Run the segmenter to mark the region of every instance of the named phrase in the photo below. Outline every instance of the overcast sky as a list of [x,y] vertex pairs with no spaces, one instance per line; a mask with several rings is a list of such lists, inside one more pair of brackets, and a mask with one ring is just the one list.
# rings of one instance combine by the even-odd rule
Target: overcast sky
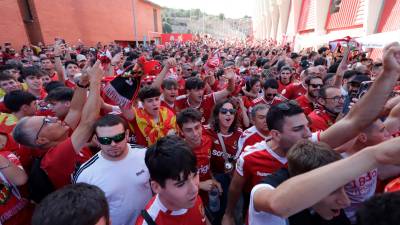
[[255,0],[150,0],[153,2],[165,7],[181,9],[194,9],[198,8],[202,11],[204,11],[209,14],[217,15],[224,12],[225,17],[232,18],[241,18],[246,15],[252,16]]

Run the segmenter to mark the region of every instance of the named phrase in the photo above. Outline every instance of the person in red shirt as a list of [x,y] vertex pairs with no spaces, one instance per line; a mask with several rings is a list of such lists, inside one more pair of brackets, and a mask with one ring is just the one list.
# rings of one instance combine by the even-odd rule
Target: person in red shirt
[[2,66],[1,67],[2,73],[5,74],[13,76],[16,80],[18,80],[20,76],[20,69],[18,65],[16,64],[7,64]]
[[341,92],[341,90],[335,87],[323,87],[319,93],[318,102],[321,108],[315,110],[309,114],[309,118],[311,122],[310,127],[313,132],[326,130],[329,127],[335,123],[337,116],[342,112],[344,104],[344,97]]
[[71,105],[71,101],[73,97],[74,92],[71,88],[65,87],[59,87],[54,89],[49,92],[45,99],[45,102],[49,103],[49,108],[53,115],[54,115],[61,120],[64,120],[69,111]]
[[196,77],[192,77],[187,79],[185,84],[185,88],[188,94],[185,96],[178,96],[176,104],[179,112],[187,108],[194,108],[199,110],[203,114],[201,123],[207,124],[211,115],[211,111],[216,102],[221,100],[226,97],[234,91],[235,87],[235,77],[236,75],[233,69],[229,67],[225,69],[225,78],[228,79],[228,86],[223,90],[206,95],[204,95],[205,88],[205,83],[200,78]]
[[81,72],[81,70],[76,62],[72,61],[67,61],[64,63],[65,71],[65,77],[67,78],[65,81],[66,86],[71,88],[75,87],[75,76],[79,75]]
[[43,87],[43,83],[42,82],[41,77],[43,74],[38,67],[31,66],[23,69],[21,75],[20,79],[24,81],[24,83],[26,83],[28,87],[27,91],[35,96],[37,99],[42,100],[46,97],[47,94]]
[[161,100],[161,106],[169,108],[172,112],[176,113],[177,107],[176,103],[176,99],[178,95],[179,85],[176,79],[179,77],[172,77],[174,76],[167,77],[168,74],[171,75],[170,73],[176,68],[176,62],[174,58],[170,58],[166,60],[165,65],[160,73],[156,78],[152,84],[153,87],[157,88],[161,88],[162,92],[162,94],[160,98]]
[[323,85],[323,82],[321,78],[316,76],[310,76],[306,78],[305,83],[307,87],[307,91],[306,94],[296,98],[296,100],[303,109],[305,114],[307,115],[313,111],[315,107],[316,102],[319,92]]
[[31,152],[29,149],[23,146],[16,144],[11,135],[14,128],[18,121],[25,117],[34,116],[36,113],[36,98],[31,93],[19,90],[8,93],[4,98],[4,102],[7,108],[11,109],[11,114],[1,113],[0,116],[0,130],[9,134],[8,141],[9,143],[13,143],[13,149],[8,150],[15,153],[19,158],[21,163],[24,168],[29,169],[32,163]]
[[242,92],[243,91],[245,95],[242,97],[245,107],[247,108],[251,107],[252,103],[253,100],[257,98],[262,96],[262,93],[260,93],[261,89],[261,83],[260,79],[256,77],[252,77],[246,82],[245,87],[242,88]]
[[305,79],[309,76],[308,71],[308,69],[305,70],[300,73],[300,82],[297,82],[289,84],[281,93],[284,97],[290,100],[295,99],[305,94],[306,94],[307,89],[306,88]]
[[[78,158],[81,149],[88,141],[92,134],[93,130],[92,126],[97,118],[100,108],[100,83],[103,76],[104,72],[100,67],[100,61],[97,61],[95,65],[88,71],[90,79],[90,89],[87,101],[82,108],[87,92],[86,88],[82,88],[88,83],[81,83],[75,91],[70,110],[63,123],[57,118],[51,117],[37,116],[25,117],[20,120],[15,127],[13,133],[13,137],[16,142],[20,144],[28,147],[40,149],[39,152],[42,158],[40,166],[44,170],[56,190],[70,183],[70,174],[74,171]],[[74,123],[73,121],[80,121],[75,130],[73,125],[68,125]],[[69,135],[71,127],[74,131]]]
[[[5,93],[6,94],[12,91],[18,90],[22,90],[22,86],[20,82],[13,76],[9,74],[2,73],[1,75],[0,73],[0,87]],[[0,112],[9,113],[10,113],[10,110],[6,108],[6,107],[4,104],[4,96],[2,96],[0,100]]]
[[51,80],[52,81],[58,81],[59,79],[58,74],[55,70],[55,66],[51,59],[49,58],[41,58],[41,68],[47,73]]
[[239,124],[237,122],[238,116],[232,100],[228,99],[216,104],[214,108],[210,124],[206,127],[206,131],[212,139],[214,144],[212,149],[211,156],[210,165],[213,176],[221,185],[223,190],[220,200],[220,208],[217,212],[213,212],[214,219],[211,223],[216,224],[220,224],[226,205],[227,195],[231,177],[238,154],[238,138],[242,135],[242,130],[236,126]]
[[282,93],[282,92],[286,87],[287,86],[292,83],[292,71],[290,67],[288,66],[283,66],[280,70],[279,77],[279,81],[278,93]]
[[[170,225],[174,224],[187,225],[209,225],[201,199],[198,195],[199,187],[199,178],[198,169],[196,165],[196,157],[191,148],[187,143],[177,136],[168,136],[160,139],[146,151],[145,162],[150,174],[150,182],[153,192],[157,194],[152,198],[141,215],[137,218],[136,225],[145,225],[154,223],[160,225]],[[198,123],[199,127],[202,124]]]
[[163,106],[169,108],[172,112],[176,113],[177,108],[176,103],[176,98],[178,95],[178,84],[176,81],[176,80],[169,78],[170,79],[165,79],[162,83],[161,87],[163,91],[163,92],[160,98],[161,100],[161,106]]
[[200,178],[200,187],[201,192],[200,194],[204,202],[208,202],[208,192],[214,188],[218,188],[222,193],[222,189],[219,182],[213,179],[210,168],[211,151],[213,147],[213,142],[211,138],[207,133],[203,131],[203,127],[201,123],[202,114],[197,110],[192,108],[188,108],[178,113],[177,118],[177,122],[179,129],[180,133],[185,140],[191,148],[196,157],[197,161],[197,166]]
[[[277,80],[272,78],[266,80],[263,86],[264,92],[264,96],[262,97],[257,98],[252,101],[252,107],[259,104],[265,104],[271,106],[279,103],[283,101],[284,97],[279,94],[278,89],[279,85]],[[249,111],[251,111],[251,107],[250,106]]]
[[238,141],[238,153],[241,154],[246,147],[246,146],[250,146],[262,141],[269,139],[269,132],[268,127],[266,121],[266,116],[269,108],[270,107],[264,104],[259,104],[255,106],[252,109],[250,113],[252,122],[254,125],[243,132]]

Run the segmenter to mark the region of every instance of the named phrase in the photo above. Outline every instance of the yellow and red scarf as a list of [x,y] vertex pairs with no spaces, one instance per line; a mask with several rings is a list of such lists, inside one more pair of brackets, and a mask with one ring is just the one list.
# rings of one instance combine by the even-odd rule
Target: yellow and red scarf
[[172,132],[176,132],[176,116],[172,111],[165,107],[161,106],[159,112],[159,119],[157,124],[152,117],[143,109],[139,108],[134,108],[135,114],[135,119],[138,127],[140,131],[146,139],[148,145],[154,144],[158,139],[167,135]]

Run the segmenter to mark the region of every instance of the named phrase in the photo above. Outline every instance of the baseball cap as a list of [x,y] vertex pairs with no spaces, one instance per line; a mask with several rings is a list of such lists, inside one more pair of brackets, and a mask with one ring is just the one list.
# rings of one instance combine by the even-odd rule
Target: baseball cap
[[87,59],[86,56],[82,55],[83,54],[79,54],[76,56],[77,62],[84,61],[88,60]]
[[370,81],[371,79],[366,75],[364,75],[360,74],[362,75],[357,75],[352,79],[348,82],[351,83],[357,83],[359,84],[365,81]]

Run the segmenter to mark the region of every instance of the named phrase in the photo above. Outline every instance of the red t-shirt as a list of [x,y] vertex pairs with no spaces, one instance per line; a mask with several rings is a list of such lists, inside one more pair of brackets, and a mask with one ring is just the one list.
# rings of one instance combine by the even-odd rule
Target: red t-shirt
[[252,108],[257,105],[260,104],[264,104],[269,106],[273,106],[278,104],[284,101],[285,100],[280,97],[281,96],[278,96],[274,97],[272,101],[266,101],[264,97],[259,97],[253,100],[251,105],[252,106],[248,108],[249,112],[251,112]]
[[335,122],[335,118],[334,118],[324,110],[320,110],[316,109],[315,110],[311,112],[308,116],[311,121],[310,128],[312,132],[321,131],[323,131],[329,128]]
[[[217,133],[208,126],[207,125],[206,131],[211,137],[214,144],[211,153],[211,168],[212,172],[217,173],[225,173],[225,160],[223,155],[224,153],[223,149],[218,137]],[[238,155],[238,140],[242,133],[242,129],[239,129],[228,135],[221,135],[226,149],[227,157],[228,161],[234,165],[234,163],[237,159]]]
[[287,161],[286,157],[282,157],[278,155],[269,147],[265,141],[263,141],[255,144],[256,145],[246,147],[244,151],[240,156],[236,164],[236,172],[246,180],[244,190],[245,192],[250,193],[251,189],[256,185],[266,176],[287,165]]
[[50,77],[52,81],[58,81],[59,80],[58,77],[57,73],[55,70],[54,72]]
[[178,82],[178,94],[180,95],[184,95],[186,94],[185,83],[185,79],[179,79]]
[[287,85],[285,89],[283,90],[281,94],[288,99],[295,99],[301,96],[306,94],[306,90],[301,83],[292,83],[288,85]]
[[[195,204],[191,209],[182,209],[174,211],[168,209],[160,202],[159,195],[155,195],[149,202],[146,207],[146,210],[150,216],[157,225],[206,225],[206,218],[203,204],[200,197],[198,195]],[[140,214],[136,221],[135,225],[149,225]]]
[[190,105],[188,100],[188,96],[179,96],[177,99],[176,104],[176,108],[178,109],[177,113],[178,112],[190,107],[198,109],[203,115],[202,118],[202,124],[206,124],[208,123],[211,116],[212,111],[215,104],[215,100],[214,93],[210,93],[212,94],[204,95],[204,96],[202,101],[200,105],[196,106],[192,106]]
[[173,105],[170,105],[165,101],[163,96],[161,96],[160,98],[161,102],[160,100],[160,106],[166,107],[167,108],[173,112],[175,115],[177,111],[178,110],[177,107],[176,102],[175,104],[175,101]]
[[56,189],[58,189],[70,183],[71,179],[71,175],[75,168],[76,164],[78,160],[78,156],[74,150],[70,137],[68,138],[46,152],[41,162],[41,167],[47,174],[51,182],[52,182]]
[[286,85],[284,84],[280,81],[278,81],[278,93],[282,93],[282,92],[287,86],[291,84],[292,83],[290,83]]
[[307,115],[311,113],[314,109],[314,107],[313,103],[308,100],[305,95],[303,95],[297,98],[296,99],[296,100],[300,106],[304,111],[305,115]]
[[259,132],[255,126],[252,126],[244,131],[240,137],[238,141],[238,148],[240,152],[240,154],[243,152],[246,146],[250,146],[262,141],[268,140],[269,138],[270,137],[266,136]]
[[200,180],[200,181],[204,181],[210,179],[211,179],[210,163],[211,153],[211,149],[213,148],[213,144],[212,140],[209,135],[207,135],[205,131],[202,136],[201,145],[198,147],[192,149],[194,154],[195,154],[197,161],[197,166],[199,174]]
[[242,96],[242,100],[244,104],[244,105],[246,108],[250,108],[253,104],[252,102],[254,99],[247,96]]

